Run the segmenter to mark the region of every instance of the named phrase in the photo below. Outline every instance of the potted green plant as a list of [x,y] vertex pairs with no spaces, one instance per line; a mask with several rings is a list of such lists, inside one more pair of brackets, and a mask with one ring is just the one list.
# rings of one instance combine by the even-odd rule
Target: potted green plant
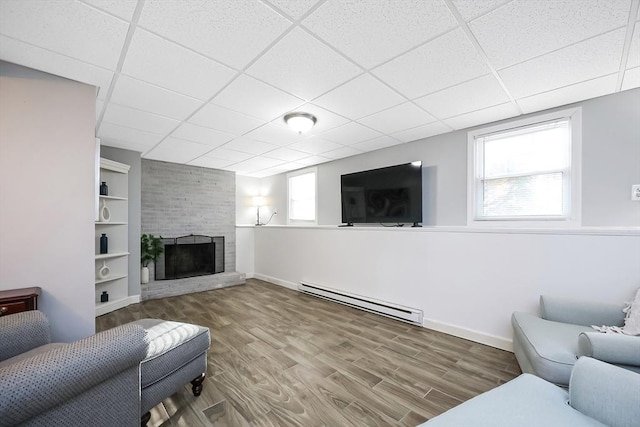
[[160,255],[163,251],[162,236],[157,237],[152,234],[141,234],[141,262],[142,266],[141,275],[141,283],[145,284],[149,282],[149,273],[148,264],[151,262],[156,263]]

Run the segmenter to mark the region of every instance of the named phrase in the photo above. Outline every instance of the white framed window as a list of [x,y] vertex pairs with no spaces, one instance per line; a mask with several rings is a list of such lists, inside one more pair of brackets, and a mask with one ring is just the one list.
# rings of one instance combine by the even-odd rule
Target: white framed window
[[288,221],[290,223],[303,223],[316,224],[317,220],[317,182],[316,178],[317,172],[316,168],[309,168],[287,174]]
[[580,226],[581,108],[564,110],[476,130],[468,133],[468,225],[521,226]]

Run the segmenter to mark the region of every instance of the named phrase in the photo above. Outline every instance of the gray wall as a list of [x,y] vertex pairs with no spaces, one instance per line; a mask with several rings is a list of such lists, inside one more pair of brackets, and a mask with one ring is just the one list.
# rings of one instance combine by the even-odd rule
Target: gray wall
[[[640,88],[589,100],[558,108],[562,109],[577,106],[582,106],[583,139],[582,144],[582,226],[640,226],[640,203],[630,201],[632,183],[640,185]],[[467,225],[467,133],[470,129],[458,131],[318,165],[318,225],[340,224],[341,220],[340,193],[340,174],[419,160],[423,163],[424,196],[423,201],[423,225]],[[265,210],[277,208],[281,213],[274,218],[273,224],[286,224],[286,173],[262,179],[258,185],[270,204]],[[541,113],[540,112],[503,121],[505,123]],[[240,204],[238,210],[243,212],[247,211],[247,206]]]
[[194,234],[225,237],[225,272],[235,271],[236,249],[235,222],[236,215],[235,176],[233,172],[142,159],[142,175],[141,232],[171,238]]
[[[140,282],[140,249],[141,221],[141,153],[102,145],[101,147],[101,157],[129,165],[128,182],[128,243],[129,249],[128,290],[129,295],[141,295]],[[109,141],[101,141],[103,145]]]
[[94,282],[95,278],[94,239],[95,173],[95,106],[96,88],[91,86],[5,62],[0,61],[0,289],[8,289],[40,286],[42,290],[38,307],[49,317],[53,340],[70,341],[92,334],[95,328]]

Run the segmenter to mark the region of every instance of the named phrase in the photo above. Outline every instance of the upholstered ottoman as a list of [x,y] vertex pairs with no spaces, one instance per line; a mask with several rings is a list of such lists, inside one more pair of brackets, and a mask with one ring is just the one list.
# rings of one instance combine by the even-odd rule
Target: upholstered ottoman
[[142,423],[143,427],[150,418],[150,410],[165,399],[175,393],[188,382],[192,382],[192,390],[195,396],[199,397],[207,368],[207,351],[210,345],[210,334],[208,328],[192,324],[154,319],[143,319],[132,322],[145,328],[148,347],[146,358],[141,362],[141,405]]

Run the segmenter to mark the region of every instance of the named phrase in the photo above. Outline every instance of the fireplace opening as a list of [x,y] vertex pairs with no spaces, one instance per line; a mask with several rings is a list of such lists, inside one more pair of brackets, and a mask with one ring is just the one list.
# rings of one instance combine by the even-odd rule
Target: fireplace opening
[[155,280],[166,280],[214,274],[224,272],[224,236],[189,235],[175,238],[162,238],[163,252],[155,265]]

